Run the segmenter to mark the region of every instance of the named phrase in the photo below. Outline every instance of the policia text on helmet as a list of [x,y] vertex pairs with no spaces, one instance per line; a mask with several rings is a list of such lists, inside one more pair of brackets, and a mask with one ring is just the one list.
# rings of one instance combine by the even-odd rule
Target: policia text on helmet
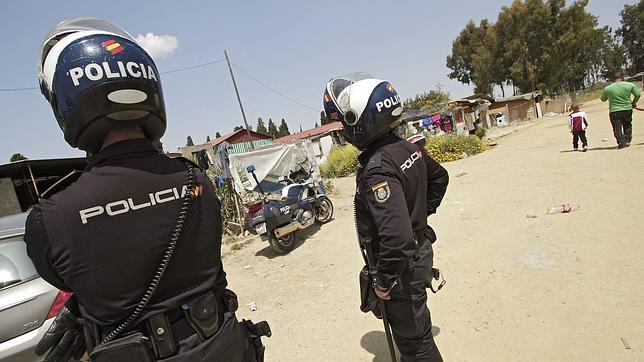
[[169,358],[179,361],[199,360],[262,361],[264,350],[260,337],[271,333],[267,323],[237,322],[237,295],[228,289],[220,255],[222,228],[220,204],[211,182],[199,167],[184,159],[172,159],[160,154],[154,146],[166,131],[166,115],[159,73],[152,58],[126,31],[108,21],[92,18],[77,18],[60,22],[45,38],[38,65],[41,88],[68,143],[92,155],[85,170],[65,178],[66,182],[32,209],[27,219],[25,237],[28,253],[41,277],[59,289],[74,293],[36,348],[37,355],[47,354],[46,361],[77,360],[87,352],[91,361],[151,361]]
[[137,125],[143,128],[147,139],[153,143],[157,142],[166,130],[166,117],[164,99],[158,71],[153,60],[146,51],[139,46],[130,34],[108,21],[90,18],[77,18],[64,21],[55,26],[45,39],[39,63],[39,77],[41,91],[51,106],[60,127],[64,131],[65,140],[73,147],[93,153],[98,151],[107,132],[120,125]]
[[440,278],[440,272],[434,268],[432,244],[437,236],[427,222],[427,216],[435,213],[446,191],[449,178],[446,170],[430,157],[421,146],[397,137],[392,131],[400,124],[402,109],[399,96],[389,82],[374,78],[365,73],[355,73],[333,78],[327,84],[323,98],[325,112],[329,119],[342,122],[345,139],[363,152],[358,156],[359,164],[356,174],[355,215],[358,238],[366,264],[360,273],[361,311],[372,312],[383,321],[392,360],[396,359],[391,336],[395,341],[403,361],[441,361],[442,358],[431,333],[431,322],[426,289],[432,287],[431,280]]

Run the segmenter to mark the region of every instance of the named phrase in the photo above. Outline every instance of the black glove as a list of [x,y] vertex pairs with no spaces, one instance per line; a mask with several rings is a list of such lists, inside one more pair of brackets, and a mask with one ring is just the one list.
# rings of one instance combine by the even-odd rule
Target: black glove
[[57,314],[52,324],[37,345],[35,349],[36,355],[40,356],[47,353],[44,362],[66,362],[71,360],[76,361],[80,360],[86,351],[83,329],[82,319],[79,317],[78,306],[75,296],[72,296]]

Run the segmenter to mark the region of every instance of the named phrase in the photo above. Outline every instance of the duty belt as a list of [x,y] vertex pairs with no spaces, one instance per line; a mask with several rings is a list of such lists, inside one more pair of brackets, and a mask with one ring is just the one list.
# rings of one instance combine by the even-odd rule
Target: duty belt
[[[149,339],[151,349],[157,359],[167,358],[175,354],[180,341],[197,333],[203,341],[217,332],[224,319],[223,315],[225,311],[235,312],[236,308],[236,297],[232,306],[231,300],[224,301],[221,296],[209,291],[172,310],[159,313],[146,318],[140,324],[138,328],[129,333],[141,333]],[[99,340],[114,328],[102,326],[97,329]]]

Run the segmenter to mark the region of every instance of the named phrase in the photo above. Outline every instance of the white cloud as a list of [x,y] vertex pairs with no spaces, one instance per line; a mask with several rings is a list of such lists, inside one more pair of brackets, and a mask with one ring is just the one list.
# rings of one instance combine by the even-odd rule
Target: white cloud
[[179,44],[179,40],[175,36],[167,35],[156,35],[153,33],[148,33],[144,35],[140,34],[136,36],[136,41],[156,60],[164,58],[175,50]]

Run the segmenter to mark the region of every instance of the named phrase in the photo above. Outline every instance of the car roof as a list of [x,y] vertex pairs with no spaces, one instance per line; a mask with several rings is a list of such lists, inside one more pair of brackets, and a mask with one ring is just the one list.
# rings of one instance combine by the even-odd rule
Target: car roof
[[0,240],[6,238],[13,236],[20,235],[24,234],[25,224],[28,212],[21,213],[2,217],[0,217]]

